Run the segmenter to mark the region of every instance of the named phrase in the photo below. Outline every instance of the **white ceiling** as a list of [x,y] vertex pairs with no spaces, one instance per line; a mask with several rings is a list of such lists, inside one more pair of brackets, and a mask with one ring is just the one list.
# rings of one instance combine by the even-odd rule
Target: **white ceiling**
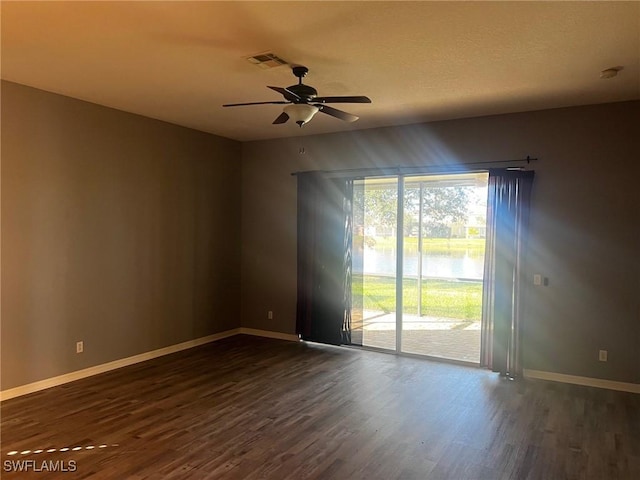
[[[2,78],[46,90],[243,141],[549,108],[640,99],[640,2],[309,2],[1,2]],[[352,125],[320,113],[301,130],[295,124],[271,125],[283,108],[279,105],[221,108],[222,103],[281,100],[280,96],[265,85],[288,86],[297,82],[286,65],[265,71],[249,63],[243,57],[269,50],[291,63],[306,65],[311,71],[304,81],[318,90],[320,95],[368,95],[374,103],[333,105],[362,117]],[[599,79],[600,70],[618,66],[625,67],[615,79]]]

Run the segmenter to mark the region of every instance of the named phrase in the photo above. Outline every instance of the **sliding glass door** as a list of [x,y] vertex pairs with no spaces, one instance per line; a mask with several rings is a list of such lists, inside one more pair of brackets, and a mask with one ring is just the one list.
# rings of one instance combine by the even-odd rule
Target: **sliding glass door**
[[354,182],[353,292],[355,342],[364,346],[475,363],[479,362],[482,291],[486,221],[487,173],[482,173],[450,175],[408,176],[365,179]]

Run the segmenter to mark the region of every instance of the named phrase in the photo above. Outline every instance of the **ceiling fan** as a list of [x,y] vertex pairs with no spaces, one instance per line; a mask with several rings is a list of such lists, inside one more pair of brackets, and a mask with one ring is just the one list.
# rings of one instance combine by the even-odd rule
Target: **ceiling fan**
[[267,87],[283,95],[285,100],[279,101],[273,101],[226,104],[222,107],[229,107],[266,104],[285,104],[284,111],[271,123],[276,124],[285,123],[291,118],[301,127],[308,122],[318,111],[348,122],[355,122],[359,117],[327,105],[327,103],[372,103],[367,96],[327,96],[323,97],[317,96],[317,89],[302,83],[302,79],[308,72],[308,68],[304,66],[292,66],[292,72],[298,79],[298,84],[284,88],[280,87],[269,86]]

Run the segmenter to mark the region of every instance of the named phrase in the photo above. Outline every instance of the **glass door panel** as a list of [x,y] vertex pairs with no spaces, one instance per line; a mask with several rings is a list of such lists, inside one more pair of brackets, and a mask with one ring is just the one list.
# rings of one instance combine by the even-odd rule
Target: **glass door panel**
[[479,363],[480,325],[484,261],[486,200],[488,175],[484,173],[406,177],[404,192],[403,308],[402,323],[402,352]]
[[394,177],[358,180],[354,181],[353,222],[352,329],[352,343],[369,347],[396,350],[396,308],[397,214],[398,180]]

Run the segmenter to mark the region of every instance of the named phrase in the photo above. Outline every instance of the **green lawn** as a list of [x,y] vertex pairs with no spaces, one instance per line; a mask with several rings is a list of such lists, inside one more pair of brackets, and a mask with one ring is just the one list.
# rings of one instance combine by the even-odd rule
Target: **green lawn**
[[[476,254],[480,255],[484,254],[485,244],[485,239],[479,238],[475,239],[457,238],[445,239],[447,238],[423,238],[423,252],[428,253],[448,253],[465,252],[472,255]],[[393,237],[366,237],[371,239],[375,244],[376,248],[396,248],[396,239]],[[418,237],[404,237],[404,245],[405,249],[417,249]]]
[[[423,279],[422,284],[422,315],[469,320],[480,320],[482,299],[482,282],[471,282]],[[354,308],[360,308],[390,312],[395,311],[395,278],[369,275],[353,275],[353,300]],[[403,296],[404,312],[408,314],[417,314],[417,279],[405,279],[403,283]]]

